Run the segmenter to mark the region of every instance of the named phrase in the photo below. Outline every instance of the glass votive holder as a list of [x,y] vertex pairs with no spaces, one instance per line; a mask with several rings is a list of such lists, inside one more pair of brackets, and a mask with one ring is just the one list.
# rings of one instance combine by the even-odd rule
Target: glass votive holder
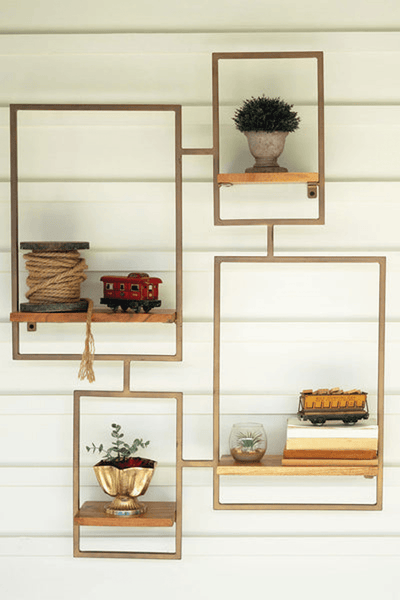
[[229,440],[230,450],[231,454],[236,461],[245,462],[259,462],[265,453],[267,446],[267,440],[265,431],[263,425],[258,423],[237,423],[232,426]]

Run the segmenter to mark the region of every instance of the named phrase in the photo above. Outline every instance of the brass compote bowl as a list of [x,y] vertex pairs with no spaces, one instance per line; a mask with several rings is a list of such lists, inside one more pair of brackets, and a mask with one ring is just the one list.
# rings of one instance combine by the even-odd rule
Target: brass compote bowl
[[105,506],[105,512],[117,516],[127,517],[138,516],[147,511],[147,506],[136,499],[147,491],[155,469],[157,462],[150,459],[133,456],[139,448],[147,448],[151,441],[144,442],[142,438],[137,438],[130,444],[123,441],[124,435],[119,424],[113,423],[111,429],[112,444],[108,449],[102,444],[96,446],[93,442],[91,446],[85,446],[88,452],[99,452],[105,454],[105,458],[93,467],[98,483],[107,494],[115,498],[110,504]]
[[138,501],[138,497],[145,494],[148,488],[154,472],[157,462],[149,459],[135,459],[142,460],[145,466],[122,468],[107,464],[102,464],[102,461],[93,467],[98,481],[103,490],[109,495],[116,498],[105,508],[105,512],[118,516],[137,516],[143,514],[147,509],[146,505]]

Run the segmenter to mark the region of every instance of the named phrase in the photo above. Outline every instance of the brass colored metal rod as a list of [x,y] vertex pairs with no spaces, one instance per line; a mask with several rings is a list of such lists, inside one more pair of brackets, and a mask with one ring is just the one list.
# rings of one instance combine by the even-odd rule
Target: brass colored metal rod
[[183,223],[182,206],[183,202],[182,151],[182,110],[180,105],[179,109],[175,111],[175,196],[176,200],[175,219],[175,253],[176,259],[175,286],[176,308],[177,313],[176,320],[176,360],[182,360],[182,348],[183,292],[183,252],[182,231]]
[[79,550],[74,556],[84,558],[105,558],[128,559],[163,559],[170,560],[178,559],[181,557],[177,555],[175,551],[174,553],[168,552],[164,553],[156,552],[125,552],[117,551],[113,552],[107,551],[83,551]]
[[210,468],[214,467],[216,463],[212,460],[195,460],[183,459],[182,462],[182,466],[186,468],[205,468],[209,467]]
[[289,51],[287,52],[225,52],[213,53],[213,59],[218,60],[225,59],[223,60],[230,59],[284,59],[323,58],[323,51]]
[[11,104],[10,107],[12,110],[47,111],[115,111],[136,111],[140,112],[179,111],[182,105],[166,104],[67,104],[53,104],[49,103],[37,104],[21,104]]
[[124,360],[123,367],[123,391],[130,391],[130,374],[131,362],[128,360]]
[[274,226],[272,225],[268,225],[267,232],[267,255],[271,258],[274,254]]
[[214,153],[214,149],[212,148],[182,148],[182,154],[185,155],[213,155]]
[[[18,237],[18,145],[17,122],[17,109],[10,107],[10,167],[11,177],[10,181],[11,201],[11,262],[12,284],[12,311],[18,311],[19,305],[19,286]],[[13,332],[15,330],[13,325]]]
[[318,195],[319,217],[321,224],[325,224],[325,146],[324,131],[325,127],[324,110],[324,75],[323,54],[318,52],[317,63],[317,79],[318,101],[318,168],[319,176]]
[[213,505],[215,510],[333,510],[366,511],[377,511],[382,509],[377,503],[373,504],[222,504]]
[[214,224],[217,225],[221,224],[220,213],[220,192],[218,183],[219,165],[220,146],[219,137],[219,107],[218,58],[217,60],[213,54],[212,59],[212,107],[213,129],[213,148],[214,152],[213,157],[213,185],[214,207]]
[[[153,362],[179,362],[182,360],[180,356],[176,354],[172,355],[139,355],[109,354],[95,354],[94,359],[98,361],[124,361],[127,359],[139,362],[144,362],[148,361]],[[21,354],[18,349],[13,355],[14,360],[37,360],[72,361],[70,360],[80,361],[83,355],[79,354]],[[16,334],[12,336],[15,342],[19,341],[19,336]],[[14,323],[15,327],[19,327],[20,323]]]
[[221,300],[220,296],[221,282],[221,269],[219,257],[215,257],[214,262],[214,314],[213,325],[214,329],[213,370],[213,460],[214,464],[213,473],[213,502],[214,508],[219,502],[219,478],[216,466],[219,459],[220,433],[220,332],[221,310]]
[[385,312],[386,298],[386,259],[383,259],[380,265],[379,294],[379,320],[378,343],[378,405],[377,409],[378,415],[378,466],[377,487],[378,491],[377,496],[377,502],[382,508],[383,498],[383,464],[384,442],[384,378],[385,356]]
[[176,558],[180,559],[182,554],[182,529],[183,507],[183,475],[182,471],[183,437],[183,393],[177,393],[176,396],[176,523],[175,550]]

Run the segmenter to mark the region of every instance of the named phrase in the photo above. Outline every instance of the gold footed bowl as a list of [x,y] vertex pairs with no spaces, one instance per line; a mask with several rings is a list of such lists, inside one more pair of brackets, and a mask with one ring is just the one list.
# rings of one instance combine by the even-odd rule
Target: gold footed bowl
[[144,513],[147,509],[146,505],[138,501],[137,497],[143,495],[147,490],[153,475],[157,462],[149,459],[139,459],[144,466],[139,466],[125,467],[108,464],[102,461],[93,467],[98,481],[103,490],[109,495],[115,497],[110,504],[106,506],[105,511],[116,516],[138,516]]

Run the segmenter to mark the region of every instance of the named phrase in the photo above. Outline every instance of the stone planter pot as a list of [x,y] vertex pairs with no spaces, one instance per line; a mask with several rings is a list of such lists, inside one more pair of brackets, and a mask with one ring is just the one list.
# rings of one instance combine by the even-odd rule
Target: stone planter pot
[[279,166],[277,160],[283,151],[285,142],[288,132],[278,131],[274,132],[256,131],[244,132],[248,141],[250,151],[256,160],[253,167],[246,169],[245,173],[258,173],[281,172],[287,172],[289,169]]
[[93,467],[98,481],[103,490],[109,495],[116,498],[110,504],[106,506],[106,512],[118,516],[137,516],[144,513],[147,509],[146,505],[138,501],[137,497],[142,495],[147,491],[157,463],[156,461],[146,460],[147,467],[140,467],[118,468],[112,465],[104,464],[98,464]]

